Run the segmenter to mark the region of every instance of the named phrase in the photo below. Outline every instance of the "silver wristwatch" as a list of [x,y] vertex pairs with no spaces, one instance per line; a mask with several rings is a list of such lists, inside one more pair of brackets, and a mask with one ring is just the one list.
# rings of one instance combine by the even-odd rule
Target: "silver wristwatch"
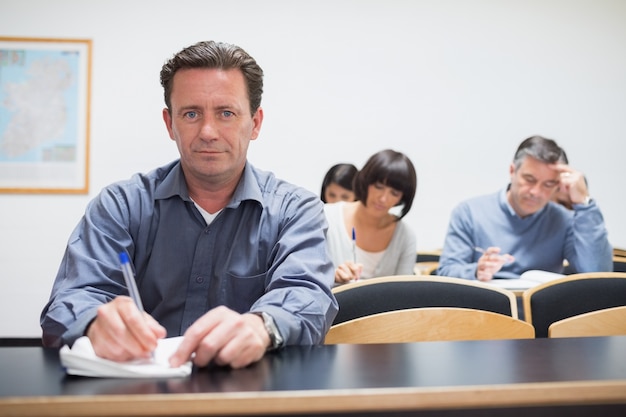
[[274,350],[283,346],[284,340],[278,329],[272,316],[265,312],[256,313],[260,315],[264,322],[265,327],[270,339],[271,344],[268,350]]

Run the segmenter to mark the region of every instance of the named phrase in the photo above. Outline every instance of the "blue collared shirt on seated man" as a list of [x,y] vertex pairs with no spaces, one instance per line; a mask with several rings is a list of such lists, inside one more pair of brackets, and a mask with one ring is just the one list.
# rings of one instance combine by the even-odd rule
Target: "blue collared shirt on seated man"
[[167,329],[168,336],[182,335],[191,324],[213,307],[224,305],[238,312],[264,311],[272,316],[286,344],[320,344],[337,312],[337,304],[330,291],[333,283],[333,266],[326,252],[325,234],[327,229],[322,203],[317,195],[278,179],[271,173],[259,170],[247,163],[243,175],[230,202],[208,226],[189,196],[179,160],[144,175],[140,174],[107,187],[90,203],[84,216],[71,236],[48,303],[41,314],[44,341],[49,346],[60,346],[82,336],[95,315],[98,307],[119,295],[127,295],[118,259],[119,252],[127,251],[133,261],[138,286],[145,310]]
[[596,202],[592,200],[587,204],[576,204],[571,211],[556,203],[551,202],[535,213],[523,218],[517,215],[507,200],[507,187],[496,193],[472,198],[460,204],[453,210],[437,273],[446,276],[476,279],[476,270],[478,259],[481,255],[475,248],[501,247],[501,253],[512,254],[516,260],[503,266],[501,270],[495,274],[495,278],[515,278],[527,270],[537,269],[559,273],[564,272],[564,259],[577,272],[612,271],[612,250],[602,214]]

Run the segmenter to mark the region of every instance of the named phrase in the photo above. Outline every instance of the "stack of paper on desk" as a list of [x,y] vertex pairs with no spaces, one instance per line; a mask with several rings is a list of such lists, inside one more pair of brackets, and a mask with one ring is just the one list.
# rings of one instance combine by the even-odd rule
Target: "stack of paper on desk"
[[184,377],[190,374],[193,365],[189,361],[177,368],[171,368],[167,359],[176,351],[183,337],[160,339],[153,358],[126,362],[116,362],[98,357],[95,353],[88,337],[84,336],[75,341],[71,349],[66,345],[61,348],[60,353],[61,362],[68,374],[95,377],[142,378]]
[[517,278],[494,279],[487,282],[490,284],[501,288],[510,289],[528,289],[549,281],[564,277],[565,275],[557,273],[540,270],[530,270],[523,273]]

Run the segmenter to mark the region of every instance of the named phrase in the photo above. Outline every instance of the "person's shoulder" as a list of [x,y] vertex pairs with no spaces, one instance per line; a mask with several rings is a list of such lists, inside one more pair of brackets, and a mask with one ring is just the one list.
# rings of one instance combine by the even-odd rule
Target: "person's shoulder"
[[477,195],[469,198],[467,201],[475,202],[496,201],[500,199],[501,197],[506,195],[506,192],[503,190],[499,190],[495,192],[494,192]]
[[415,236],[415,233],[412,227],[403,219],[399,219],[397,222],[396,228],[400,234],[408,236]]
[[137,191],[137,189],[144,190],[153,190],[174,170],[179,166],[179,161],[177,160],[147,172],[137,172],[133,174],[127,179],[119,180],[109,184],[103,188],[101,193],[125,193],[133,193]]
[[478,207],[482,207],[486,204],[488,204],[499,201],[500,191],[487,194],[482,194],[474,196],[469,197],[459,202],[456,206],[457,209]]
[[[414,229],[413,228],[409,223],[407,217],[402,217],[404,218],[399,218],[396,222],[398,227],[401,229],[412,233]],[[398,217],[397,215],[396,218]]]
[[289,197],[299,199],[314,199],[319,200],[320,204],[323,204],[317,195],[311,191],[305,188],[278,177],[271,171],[261,169],[257,168],[250,164],[250,168],[255,178],[262,193],[265,195],[269,194],[282,197]]
[[328,203],[324,203],[324,211],[328,213],[333,213],[340,212],[345,204],[345,202],[343,201],[337,201],[339,202]]
[[343,211],[346,204],[344,201],[339,201],[332,203],[325,203],[323,206],[324,214],[329,223],[334,224],[342,224],[344,216]]
[[549,201],[546,205],[544,211],[545,215],[553,218],[555,217],[570,218],[574,218],[574,210],[571,210],[558,203],[553,201]]

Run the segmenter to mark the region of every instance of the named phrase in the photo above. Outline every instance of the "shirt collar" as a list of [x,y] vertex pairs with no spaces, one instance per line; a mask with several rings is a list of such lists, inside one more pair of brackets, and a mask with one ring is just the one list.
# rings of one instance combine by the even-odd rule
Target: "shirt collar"
[[[507,193],[510,188],[511,184],[509,183],[505,188],[500,191],[498,199],[501,208],[507,211],[510,216],[518,218],[518,219],[522,219],[515,211],[508,201],[507,197]],[[548,205],[547,203],[543,208],[532,214],[523,218],[523,220],[527,219],[531,219],[540,215],[546,208]]]
[[189,195],[180,163],[180,159],[163,168],[165,172],[163,179],[155,188],[155,199],[166,199],[177,195],[186,201],[191,201]]
[[253,166],[248,162],[246,162],[242,177],[239,182],[227,207],[235,208],[242,202],[248,200],[259,201],[257,202],[262,203],[262,191],[257,179]]
[[[155,188],[155,199],[166,199],[174,196],[178,196],[185,201],[191,202],[180,160],[178,160],[165,168],[166,172],[162,182]],[[242,177],[239,182],[227,207],[235,208],[239,206],[242,201],[249,200],[262,201],[262,192],[256,178],[253,166],[246,161]]]

